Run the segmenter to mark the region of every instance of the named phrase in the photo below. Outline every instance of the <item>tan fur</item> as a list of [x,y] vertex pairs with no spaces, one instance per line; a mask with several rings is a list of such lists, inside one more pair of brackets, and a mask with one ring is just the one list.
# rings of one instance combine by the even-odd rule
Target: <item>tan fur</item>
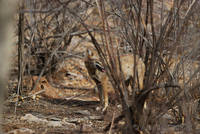
[[[125,77],[125,81],[126,80],[130,77],[133,77],[134,71],[134,56],[131,54],[126,54],[128,55],[124,55],[120,57],[121,64],[123,73]],[[136,64],[135,68],[136,66],[136,72],[138,73],[139,83],[139,87],[137,88],[143,89],[143,82],[145,70],[145,66],[142,60],[143,59],[141,59],[136,55]]]
[[[85,65],[91,78],[94,80],[97,85],[99,92],[99,95],[101,104],[103,104],[103,110],[104,112],[107,108],[109,103],[109,94],[114,94],[115,92],[110,81],[105,72],[102,72],[100,71],[94,66],[96,61],[100,62],[99,61],[97,57],[91,50],[87,50],[86,53],[85,61]],[[130,54],[126,54],[128,55],[122,55],[120,58],[122,69],[124,76],[125,80],[127,80],[131,78],[133,78],[134,58],[134,56]],[[137,55],[136,57],[136,71],[138,75],[139,80],[139,87],[138,86],[134,86],[141,89],[143,89],[143,80],[145,71],[145,67],[143,62]],[[99,83],[100,86],[98,86]]]

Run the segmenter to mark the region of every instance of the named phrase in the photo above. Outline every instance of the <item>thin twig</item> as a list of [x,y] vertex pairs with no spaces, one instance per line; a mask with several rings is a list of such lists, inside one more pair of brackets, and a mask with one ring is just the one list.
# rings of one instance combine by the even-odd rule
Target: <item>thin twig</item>
[[109,131],[109,132],[107,133],[112,134],[112,130],[114,122],[115,116],[115,110],[112,117],[112,119]]

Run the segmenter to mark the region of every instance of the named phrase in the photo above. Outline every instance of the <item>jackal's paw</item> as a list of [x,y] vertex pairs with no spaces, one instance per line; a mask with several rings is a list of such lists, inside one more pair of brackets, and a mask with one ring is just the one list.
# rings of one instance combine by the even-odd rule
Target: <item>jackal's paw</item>
[[102,110],[102,113],[105,114],[107,110],[108,105],[105,105]]

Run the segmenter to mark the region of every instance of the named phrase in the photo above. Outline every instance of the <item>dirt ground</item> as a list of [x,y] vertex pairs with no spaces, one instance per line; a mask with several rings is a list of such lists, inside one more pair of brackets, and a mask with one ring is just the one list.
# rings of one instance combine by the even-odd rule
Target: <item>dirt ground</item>
[[[101,107],[98,96],[94,91],[95,89],[95,85],[89,77],[85,68],[83,60],[84,53],[87,47],[93,47],[89,37],[87,34],[81,34],[81,37],[76,36],[72,39],[70,44],[67,48],[67,51],[61,55],[57,54],[59,61],[56,67],[56,72],[50,75],[40,77],[31,75],[24,77],[24,87],[21,96],[17,95],[18,83],[17,76],[18,78],[17,45],[15,49],[12,64],[11,77],[8,86],[8,92],[4,104],[3,121],[1,123],[3,130],[6,134],[82,134],[103,134],[107,133],[114,134],[121,134],[124,126],[124,120],[119,121],[118,124],[113,125],[111,130],[109,124],[115,119],[121,115],[121,106],[117,102],[109,104],[107,111],[104,115],[101,111]],[[192,112],[196,113],[191,117],[194,125],[188,127],[186,122],[184,124],[184,117],[181,119],[176,119],[176,115],[170,115],[170,111],[167,111],[165,115],[163,115],[160,122],[162,123],[162,119],[169,121],[167,123],[163,121],[163,126],[155,125],[151,125],[162,130],[161,134],[180,134],[184,133],[185,128],[192,128],[196,130],[194,133],[200,133],[200,108]],[[39,33],[44,36],[42,39],[56,35],[60,35],[60,32],[53,33],[48,31],[54,31],[55,24],[57,24],[57,19],[49,22],[50,18],[57,18],[53,16],[45,17],[52,28],[46,28],[46,20],[44,25],[40,19],[44,20],[41,15],[37,22]],[[101,20],[96,11],[91,8],[92,16],[85,24],[97,26]],[[34,59],[34,56],[26,58],[30,61],[30,66],[34,69],[37,68],[38,63],[38,59]],[[199,105],[199,95],[196,100],[184,105],[194,107]],[[45,51],[47,45],[51,44],[54,51],[54,40],[52,39],[44,42],[43,46]],[[168,11],[172,6],[173,2],[169,0],[165,4]],[[160,107],[165,99],[158,99],[160,106],[154,106],[160,108]],[[156,25],[158,24],[159,16],[155,15]],[[156,7],[155,5],[154,10],[159,11],[160,6]],[[97,35],[97,40],[101,41],[102,37]],[[65,31],[66,25],[60,25],[63,27],[63,31]],[[27,32],[27,39],[32,39]],[[45,60],[47,60],[52,56],[48,55]],[[39,69],[39,74],[43,68],[43,67]],[[35,58],[40,56],[35,54]],[[29,51],[25,49],[28,54],[29,56]],[[34,45],[39,43],[37,42],[32,44]],[[175,114],[179,112],[174,110]],[[178,125],[174,124],[180,121]],[[38,83],[36,79],[40,79]],[[32,33],[32,28],[29,29]],[[64,56],[61,58],[58,56]],[[187,123],[191,125],[191,122]]]
[[[53,134],[59,134],[92,133],[105,133],[104,129],[110,122],[114,113],[113,111],[117,111],[115,107],[110,107],[104,116],[98,108],[99,104],[99,101],[69,100],[53,99],[49,99],[42,97],[41,99],[35,100],[29,98],[22,101],[17,102],[13,102],[8,100],[5,103],[4,115],[3,128],[4,132],[8,132],[10,134],[15,134],[14,131],[20,133],[30,133]],[[119,112],[115,114],[116,116]],[[16,108],[16,113],[15,111]]]
[[[108,109],[108,110],[104,115],[101,111],[101,108],[98,97],[97,93],[94,92],[95,85],[88,76],[87,72],[81,60],[73,59],[69,59],[69,61],[66,60],[67,64],[60,69],[55,73],[48,77],[41,77],[34,90],[28,90],[28,88],[32,88],[39,76],[24,77],[24,93],[20,96],[16,95],[17,85],[17,75],[11,76],[8,88],[9,88],[8,93],[4,106],[4,110],[3,117],[4,121],[2,123],[4,132],[11,134],[27,134],[31,133],[40,134],[65,134],[88,133],[94,134],[96,133],[100,134],[102,133],[106,133],[104,130],[109,124],[112,120],[113,116],[117,116],[120,115],[120,106],[112,104]],[[62,85],[62,87],[55,87],[55,85]],[[77,65],[79,67],[77,70]]]
[[[4,103],[3,122],[1,123],[3,127],[3,131],[8,134],[75,134],[84,133],[90,134],[119,133],[123,131],[124,120],[121,120],[112,126],[112,129],[110,129],[109,124],[115,119],[121,115],[121,105],[117,102],[113,103],[111,102],[108,108],[106,113],[103,114],[101,111],[101,107],[97,93],[95,93],[95,85],[90,78],[83,63],[83,59],[69,58],[62,65],[56,72],[48,76],[42,76],[39,81],[36,85],[36,82],[39,77],[35,76],[24,77],[24,88],[21,96],[16,94],[18,84],[17,77],[17,73],[11,73],[11,77],[8,86],[8,91],[7,96]],[[184,130],[187,126],[182,123],[178,125],[167,125],[166,123],[166,128],[162,128],[163,133],[166,134],[173,132],[172,134],[182,134]],[[170,111],[163,115],[163,120],[169,120],[168,124],[174,124],[177,120],[175,115],[170,115]],[[198,115],[194,115],[195,127],[197,131],[200,130],[199,119],[199,111]],[[198,104],[198,102],[196,101],[190,106]],[[158,101],[161,103],[163,101]]]

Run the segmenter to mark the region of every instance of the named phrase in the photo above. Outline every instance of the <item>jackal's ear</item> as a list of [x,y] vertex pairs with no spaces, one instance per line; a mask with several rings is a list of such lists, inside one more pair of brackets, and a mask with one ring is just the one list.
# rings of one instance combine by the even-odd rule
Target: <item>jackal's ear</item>
[[89,57],[93,56],[93,52],[88,48],[87,48],[84,54],[84,57]]
[[87,49],[87,53],[89,56],[93,56],[93,52],[89,49]]
[[94,63],[97,69],[102,72],[105,72],[105,69],[100,62],[97,61]]

